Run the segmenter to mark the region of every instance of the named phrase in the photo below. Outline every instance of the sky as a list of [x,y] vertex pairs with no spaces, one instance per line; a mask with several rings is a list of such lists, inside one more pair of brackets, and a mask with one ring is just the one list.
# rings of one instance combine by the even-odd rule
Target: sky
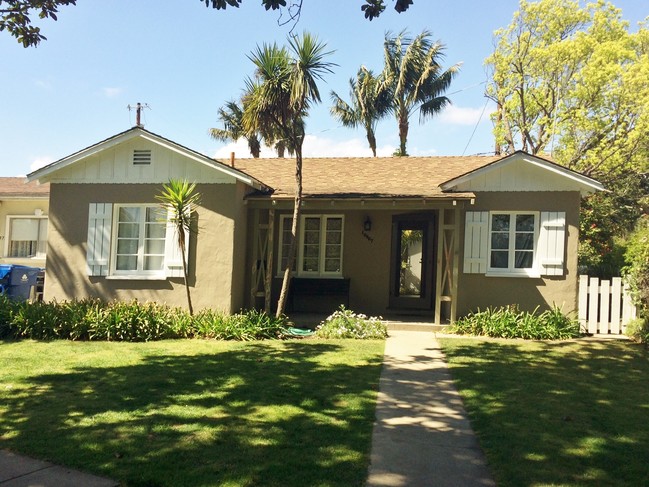
[[[444,68],[460,62],[462,67],[446,94],[453,103],[438,116],[420,125],[417,114],[411,119],[407,150],[411,156],[493,154],[492,124],[488,115],[494,108],[484,95],[487,73],[483,61],[493,50],[493,31],[509,24],[519,0],[416,0],[406,13],[396,14],[391,0],[380,18],[367,22],[360,10],[361,0],[304,0],[299,24],[278,25],[287,17],[264,9],[259,0],[244,0],[241,7],[219,11],[206,7],[203,0],[78,0],[77,6],[61,7],[57,22],[35,19],[47,38],[36,48],[25,48],[6,32],[0,32],[0,176],[20,176],[135,126],[135,111],[127,109],[139,103],[147,104],[142,120],[146,129],[211,157],[227,159],[232,151],[239,157],[250,157],[245,141],[225,143],[212,140],[208,132],[210,127],[220,127],[216,110],[229,100],[240,99],[245,79],[253,74],[253,65],[247,56],[262,43],[285,44],[290,31],[312,33],[333,52],[328,60],[337,64],[319,85],[323,102],[309,111],[304,156],[371,156],[363,130],[344,128],[329,113],[331,90],[349,102],[349,80],[362,64],[379,73],[383,64],[383,41],[387,31],[395,34],[405,29],[413,36],[427,30],[445,46]],[[380,121],[377,133],[378,155],[390,156],[398,146],[398,129],[393,117]],[[647,0],[614,0],[633,28],[649,14]],[[271,151],[263,151],[262,156],[275,156]]]

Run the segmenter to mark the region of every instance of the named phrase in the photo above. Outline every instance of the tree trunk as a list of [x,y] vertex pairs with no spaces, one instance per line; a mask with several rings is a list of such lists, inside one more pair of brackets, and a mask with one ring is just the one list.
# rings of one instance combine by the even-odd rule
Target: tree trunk
[[185,287],[188,305],[188,308],[190,316],[193,316],[193,308],[190,291],[188,283],[188,271],[187,267],[186,256],[185,233],[184,228],[179,227],[178,230],[179,245],[181,252],[184,282],[184,287]]
[[376,139],[374,133],[368,129],[367,134],[367,138],[368,142],[373,154],[373,157],[377,157],[376,148]]
[[[291,277],[291,269],[295,258],[298,242],[298,224],[300,213],[302,198],[302,148],[300,143],[296,148],[295,152],[296,156],[296,170],[295,175],[296,189],[294,202],[293,217],[291,231],[291,242],[283,278],[282,286],[277,306],[276,317],[280,318],[284,313]],[[277,244],[281,245],[281,242]]]
[[400,115],[398,120],[399,130],[400,147],[399,151],[399,155],[404,157],[408,155],[406,146],[409,127],[409,123],[408,120],[407,115]]

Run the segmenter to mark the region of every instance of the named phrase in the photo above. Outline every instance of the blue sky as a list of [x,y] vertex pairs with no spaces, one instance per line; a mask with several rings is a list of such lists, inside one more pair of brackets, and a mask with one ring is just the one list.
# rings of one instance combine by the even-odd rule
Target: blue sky
[[[79,0],[77,6],[61,8],[57,22],[38,21],[48,39],[37,48],[25,49],[4,31],[0,36],[2,104],[0,110],[0,176],[19,176],[134,126],[136,114],[126,108],[139,102],[148,104],[143,120],[147,129],[210,156],[227,158],[232,150],[239,157],[250,157],[244,141],[228,145],[210,139],[207,129],[218,126],[217,109],[228,100],[240,97],[245,78],[252,74],[252,64],[246,56],[258,45],[268,41],[284,44],[291,26],[278,26],[278,13],[265,11],[258,0],[245,0],[241,8],[215,11],[198,0],[115,0],[107,1]],[[306,156],[371,156],[362,130],[343,129],[329,114],[329,91],[334,90],[348,100],[348,81],[362,64],[378,72],[382,67],[382,44],[386,31],[397,32],[406,29],[414,35],[426,29],[447,46],[444,66],[462,62],[461,70],[448,93],[453,105],[438,117],[421,125],[413,118],[407,145],[410,155],[452,155],[487,153],[494,150],[489,113],[493,109],[484,96],[486,73],[483,62],[493,49],[493,31],[508,24],[518,5],[518,0],[416,0],[408,12],[399,15],[389,7],[381,17],[370,22],[362,17],[360,0],[305,0],[297,32],[307,30],[326,43],[337,66],[320,86],[324,102],[312,110],[307,122]],[[377,136],[379,155],[390,155],[398,145],[397,123],[389,117],[380,123]],[[649,13],[645,0],[615,0],[633,27]]]

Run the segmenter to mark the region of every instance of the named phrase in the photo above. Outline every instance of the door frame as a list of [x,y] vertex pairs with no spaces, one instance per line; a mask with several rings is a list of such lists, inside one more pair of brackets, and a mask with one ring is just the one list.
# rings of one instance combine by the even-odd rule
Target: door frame
[[[434,308],[435,287],[436,287],[435,259],[437,236],[436,228],[437,212],[428,212],[397,214],[392,216],[390,263],[389,308],[398,311],[407,311],[432,312]],[[424,234],[422,245],[422,267],[421,292],[420,297],[412,296],[400,296],[399,292],[401,260],[400,253],[400,231],[408,226],[423,230]]]

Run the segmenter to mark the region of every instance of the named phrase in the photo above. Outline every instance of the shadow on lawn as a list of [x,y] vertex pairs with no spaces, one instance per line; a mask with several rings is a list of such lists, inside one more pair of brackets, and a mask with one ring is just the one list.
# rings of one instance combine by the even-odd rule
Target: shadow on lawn
[[649,442],[649,361],[645,352],[632,343],[610,341],[546,342],[460,341],[446,340],[443,348],[452,365],[452,374],[463,394],[474,425],[499,485],[523,486],[540,485],[649,485],[649,465],[647,461],[647,446]]
[[131,366],[79,368],[71,373],[43,375],[29,378],[31,386],[8,398],[8,413],[0,419],[0,439],[8,440],[7,446],[67,465],[111,476],[129,486],[183,485],[355,485],[364,483],[368,463],[375,397],[381,363],[380,357],[359,365],[343,363],[323,366],[319,360],[323,355],[337,350],[337,344],[286,342],[279,344],[251,344],[219,353],[187,356],[152,355]]

